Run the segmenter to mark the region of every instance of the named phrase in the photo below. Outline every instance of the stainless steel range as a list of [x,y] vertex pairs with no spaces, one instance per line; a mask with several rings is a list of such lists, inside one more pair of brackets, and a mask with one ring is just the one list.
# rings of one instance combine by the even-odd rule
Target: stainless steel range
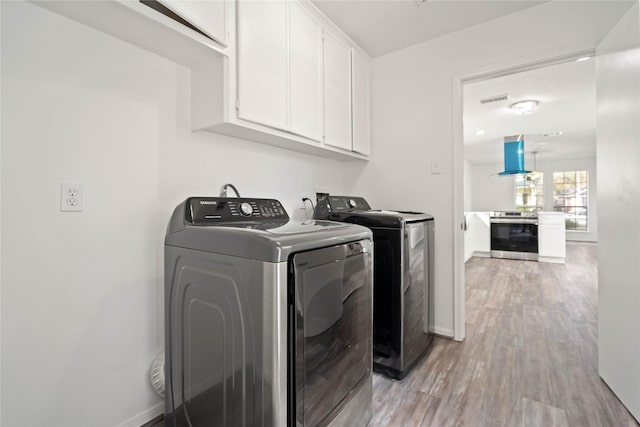
[[490,217],[491,239],[491,257],[523,260],[538,261],[538,218],[536,212],[492,212]]

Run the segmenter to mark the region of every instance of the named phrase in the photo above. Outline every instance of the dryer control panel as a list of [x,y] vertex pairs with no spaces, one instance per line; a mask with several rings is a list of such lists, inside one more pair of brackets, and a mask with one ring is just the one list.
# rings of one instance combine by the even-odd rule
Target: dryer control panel
[[314,216],[315,219],[333,219],[329,217],[332,213],[341,212],[366,211],[371,210],[370,206],[364,198],[353,196],[329,196],[324,199],[318,201],[315,211]]
[[274,199],[227,198],[221,197],[190,197],[185,204],[185,220],[190,223],[196,225],[201,225],[214,224],[228,222],[235,222],[265,220],[288,220],[289,216],[280,202]]

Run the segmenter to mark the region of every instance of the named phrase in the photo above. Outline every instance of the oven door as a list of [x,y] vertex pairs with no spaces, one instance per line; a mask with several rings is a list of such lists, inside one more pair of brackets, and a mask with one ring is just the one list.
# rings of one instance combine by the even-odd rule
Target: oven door
[[538,249],[538,229],[537,220],[533,219],[521,219],[517,220],[509,219],[492,219],[490,224],[491,232],[491,256],[495,257],[525,259],[537,259]]
[[295,348],[290,360],[291,388],[295,387],[295,395],[289,399],[290,415],[298,426],[312,427],[328,425],[371,374],[372,364],[372,245],[369,240],[356,242],[297,254],[293,257],[293,292],[291,296],[295,320],[290,323],[290,333],[295,342],[290,342]]

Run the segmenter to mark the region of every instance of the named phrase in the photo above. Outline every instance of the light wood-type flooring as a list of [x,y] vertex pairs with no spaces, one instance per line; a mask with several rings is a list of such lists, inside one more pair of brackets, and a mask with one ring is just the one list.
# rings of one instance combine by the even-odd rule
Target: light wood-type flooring
[[[514,426],[539,427],[569,426],[582,427],[618,427],[639,426],[632,417],[598,376],[597,327],[597,272],[596,245],[587,243],[567,243],[567,264],[556,264],[482,258],[473,258],[466,263],[466,340],[461,343],[437,337],[429,353],[403,381],[393,381],[379,375],[374,375],[373,417],[368,427]],[[164,427],[164,421],[155,420],[147,426]]]
[[430,352],[403,381],[393,381],[376,374],[374,378],[373,418],[369,427],[484,426],[531,426],[622,427],[639,425],[598,376],[597,325],[597,272],[596,245],[589,243],[567,243],[567,264],[556,264],[472,257],[466,264],[466,340],[460,343],[437,337]]

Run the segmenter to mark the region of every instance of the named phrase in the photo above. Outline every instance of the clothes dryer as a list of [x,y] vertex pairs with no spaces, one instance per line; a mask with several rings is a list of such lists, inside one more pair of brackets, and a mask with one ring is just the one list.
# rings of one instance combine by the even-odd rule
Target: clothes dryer
[[275,427],[290,426],[365,426],[371,417],[372,385],[372,233],[365,227],[317,220],[291,221],[282,205],[273,199],[190,197],[176,208],[170,221],[165,240],[165,307],[166,385],[165,426]]
[[329,196],[317,203],[313,218],[363,225],[373,230],[374,245],[374,371],[396,379],[403,379],[426,352],[433,338],[428,331],[431,312],[431,293],[434,277],[434,242],[435,224],[433,216],[423,213],[400,211],[373,210],[363,197]]

